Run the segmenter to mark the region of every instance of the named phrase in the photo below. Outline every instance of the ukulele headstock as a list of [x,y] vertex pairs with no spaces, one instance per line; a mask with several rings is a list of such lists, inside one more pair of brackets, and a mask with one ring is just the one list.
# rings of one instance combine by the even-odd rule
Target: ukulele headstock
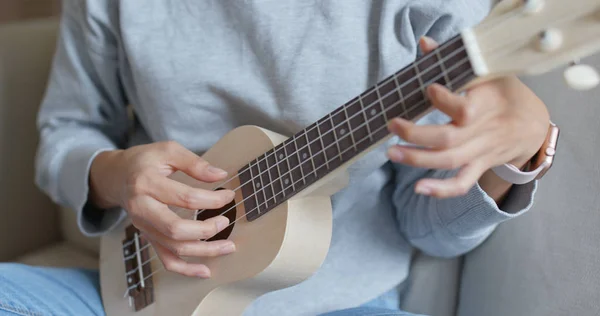
[[[565,65],[584,57],[591,55],[600,50],[600,0],[503,0],[496,5],[487,18],[475,27],[465,30],[462,35],[476,74],[480,77],[487,78],[509,75],[535,75],[547,72],[561,65]],[[597,72],[592,68],[581,65],[567,71],[564,76],[571,87],[579,89],[588,89],[597,85],[599,80]]]

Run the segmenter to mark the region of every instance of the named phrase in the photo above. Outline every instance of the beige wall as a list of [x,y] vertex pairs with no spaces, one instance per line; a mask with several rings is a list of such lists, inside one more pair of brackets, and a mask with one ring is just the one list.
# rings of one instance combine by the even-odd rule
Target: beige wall
[[45,17],[58,15],[60,11],[60,0],[0,0],[0,23],[4,23],[9,22],[28,19]]

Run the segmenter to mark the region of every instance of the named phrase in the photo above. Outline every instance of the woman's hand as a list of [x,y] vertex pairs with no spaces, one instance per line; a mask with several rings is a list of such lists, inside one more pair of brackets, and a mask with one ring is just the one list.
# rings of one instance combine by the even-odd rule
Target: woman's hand
[[119,206],[127,211],[134,226],[138,228],[149,241],[167,270],[189,276],[210,277],[210,271],[205,265],[188,263],[180,256],[214,256],[227,254],[236,250],[233,242],[226,240],[206,242],[200,240],[209,238],[225,228],[230,221],[222,215],[204,221],[188,220],[181,218],[168,208],[169,205],[192,210],[201,209],[216,209],[224,206],[233,199],[234,193],[230,190],[209,191],[190,187],[167,177],[178,170],[200,181],[211,182],[222,180],[227,176],[226,172],[211,166],[201,158],[175,142],[164,142],[132,147],[126,150],[103,152],[94,159],[90,172],[91,201],[99,207],[104,208]]
[[[490,168],[506,163],[511,163],[519,167],[524,166],[539,149],[545,139],[549,124],[549,114],[543,102],[530,90],[514,76],[482,83],[468,90],[466,97],[455,94],[439,84],[433,84],[427,88],[428,97],[434,107],[448,115],[452,119],[448,125],[417,125],[412,122],[398,118],[391,120],[389,127],[390,131],[406,141],[419,147],[403,146],[397,145],[390,148],[387,154],[392,161],[417,167],[433,169],[461,169],[455,177],[448,179],[423,179],[418,181],[415,187],[417,193],[439,197],[452,197],[465,194]],[[434,41],[424,37],[421,41],[421,48],[426,52],[433,50],[437,45]]]

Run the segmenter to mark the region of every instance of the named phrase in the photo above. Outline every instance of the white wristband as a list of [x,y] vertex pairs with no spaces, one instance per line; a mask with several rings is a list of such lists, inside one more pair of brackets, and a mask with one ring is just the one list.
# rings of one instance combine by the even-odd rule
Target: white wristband
[[505,164],[492,168],[493,172],[501,178],[506,181],[515,184],[524,184],[533,181],[548,164],[549,163],[543,163],[534,170],[530,171],[522,171],[514,165],[510,164]]

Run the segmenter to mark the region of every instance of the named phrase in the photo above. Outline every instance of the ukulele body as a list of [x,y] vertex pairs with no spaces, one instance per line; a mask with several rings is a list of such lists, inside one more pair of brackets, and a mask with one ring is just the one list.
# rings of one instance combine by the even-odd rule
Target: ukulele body
[[[164,270],[151,275],[153,302],[135,312],[135,301],[130,306],[130,297],[123,297],[129,286],[124,261],[123,245],[126,227],[131,225],[128,219],[101,239],[100,275],[102,298],[107,315],[196,315],[227,316],[240,315],[253,300],[265,293],[294,285],[306,279],[318,269],[327,254],[331,237],[332,217],[330,196],[347,184],[346,172],[340,170],[329,175],[257,219],[249,222],[246,218],[241,190],[236,191],[235,204],[239,204],[235,209],[235,222],[228,238],[236,244],[237,251],[228,255],[207,259],[185,258],[189,261],[205,263],[210,269],[213,275],[208,279],[188,277]],[[228,133],[203,155],[204,159],[214,165],[227,171],[234,180],[223,186],[233,190],[241,184],[235,176],[238,170],[249,162],[283,141],[286,137],[255,126],[242,126]],[[212,190],[216,184],[202,183],[178,171],[171,178],[192,186]],[[193,218],[195,211],[171,207],[183,218]],[[157,257],[150,265],[153,272],[162,266]],[[156,254],[148,246],[150,258]]]

